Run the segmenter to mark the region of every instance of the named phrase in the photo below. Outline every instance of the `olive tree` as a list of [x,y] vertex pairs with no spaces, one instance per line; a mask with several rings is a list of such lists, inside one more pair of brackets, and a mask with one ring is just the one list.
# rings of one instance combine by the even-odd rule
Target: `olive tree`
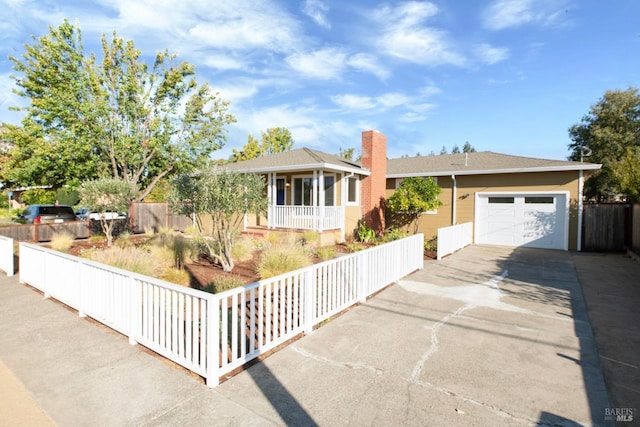
[[442,190],[431,177],[426,178],[418,177],[410,177],[403,180],[392,196],[387,199],[386,204],[389,210],[395,214],[406,219],[407,231],[410,231],[410,227],[413,223],[413,230],[414,234],[418,232],[419,220],[422,214],[428,211],[433,210],[441,206],[442,204],[438,197]]
[[133,187],[131,183],[123,180],[111,178],[103,178],[82,183],[79,190],[81,203],[91,211],[99,213],[99,220],[103,231],[107,239],[108,246],[112,246],[115,221],[105,213],[115,213],[127,211],[135,195]]
[[[185,174],[175,177],[172,181],[172,188],[169,198],[169,205],[173,213],[185,215],[195,215],[196,228],[209,257],[221,266],[225,272],[229,272],[233,270],[235,264],[232,255],[232,249],[241,224],[245,214],[250,213],[260,214],[266,212],[268,202],[264,193],[265,183],[264,179],[261,175],[253,174],[245,174],[213,170],[208,170],[193,174]],[[208,216],[211,220],[209,225]]]

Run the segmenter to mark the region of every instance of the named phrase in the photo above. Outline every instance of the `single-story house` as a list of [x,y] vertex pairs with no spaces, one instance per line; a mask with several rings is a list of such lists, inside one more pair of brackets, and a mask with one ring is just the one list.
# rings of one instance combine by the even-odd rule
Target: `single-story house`
[[361,163],[315,150],[303,148],[225,165],[226,170],[264,174],[269,207],[266,217],[247,216],[244,226],[273,229],[314,230],[321,232],[325,242],[341,241],[363,221],[378,231],[385,230],[384,200],[392,194],[405,177],[433,177],[443,190],[439,197],[443,206],[421,217],[419,231],[429,238],[437,234],[438,228],[469,222],[473,223],[474,243],[576,250],[581,246],[583,184],[585,179],[602,165],[580,162],[538,159],[487,152],[480,152],[387,159],[385,135],[376,131],[364,131],[362,135]]

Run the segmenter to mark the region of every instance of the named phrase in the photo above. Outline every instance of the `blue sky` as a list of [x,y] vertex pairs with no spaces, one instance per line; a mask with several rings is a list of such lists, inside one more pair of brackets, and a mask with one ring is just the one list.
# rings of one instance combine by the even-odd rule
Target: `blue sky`
[[131,40],[150,58],[165,47],[196,66],[197,79],[209,82],[228,102],[238,122],[229,128],[227,145],[212,157],[225,159],[233,149],[243,146],[249,134],[259,136],[261,130],[280,125],[291,130],[297,147],[305,146],[336,154],[340,148],[359,147],[362,130],[376,129],[388,136],[388,157],[427,154],[468,142],[478,150],[562,160],[568,156],[568,128],[580,120],[607,90],[639,86],[640,54],[640,1],[634,0],[491,0],[407,2],[308,0],[304,1],[264,0],[70,0],[64,2],[44,0],[0,0],[0,122],[18,122],[20,117],[6,109],[20,102],[12,93],[11,64],[7,56],[20,56],[33,35],[43,35],[66,18],[81,25],[85,50],[100,53],[99,36],[117,31],[118,35]]

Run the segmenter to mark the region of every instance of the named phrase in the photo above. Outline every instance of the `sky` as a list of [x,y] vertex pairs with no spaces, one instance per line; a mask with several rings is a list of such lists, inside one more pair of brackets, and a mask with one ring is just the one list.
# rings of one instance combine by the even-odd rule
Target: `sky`
[[337,154],[341,148],[355,148],[359,152],[362,131],[374,129],[386,134],[388,158],[438,153],[469,142],[476,150],[560,160],[568,157],[569,127],[579,122],[606,91],[640,86],[640,0],[496,0],[380,2],[373,0],[67,0],[0,0],[0,122],[19,123],[20,115],[7,109],[24,102],[12,93],[14,72],[8,56],[20,57],[35,36],[47,35],[50,26],[58,27],[65,18],[81,27],[85,51],[100,54],[100,36],[116,34],[135,43],[151,65],[156,52],[167,49],[195,66],[199,83],[208,82],[229,104],[237,123],[227,127],[227,143],[211,157],[224,159],[247,142],[248,134],[259,138],[260,132],[275,126],[290,129],[297,148],[306,147]]

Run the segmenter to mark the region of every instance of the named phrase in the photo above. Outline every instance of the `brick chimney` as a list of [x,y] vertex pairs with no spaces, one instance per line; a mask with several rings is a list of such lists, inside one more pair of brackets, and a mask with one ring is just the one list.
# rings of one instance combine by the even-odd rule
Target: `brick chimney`
[[387,169],[386,146],[386,136],[376,130],[362,131],[362,143],[361,162],[363,167],[370,170],[371,174],[363,179],[361,184],[361,201],[362,217],[365,224],[369,227],[374,229],[378,234],[382,234],[385,228],[384,203],[386,192],[386,175]]

